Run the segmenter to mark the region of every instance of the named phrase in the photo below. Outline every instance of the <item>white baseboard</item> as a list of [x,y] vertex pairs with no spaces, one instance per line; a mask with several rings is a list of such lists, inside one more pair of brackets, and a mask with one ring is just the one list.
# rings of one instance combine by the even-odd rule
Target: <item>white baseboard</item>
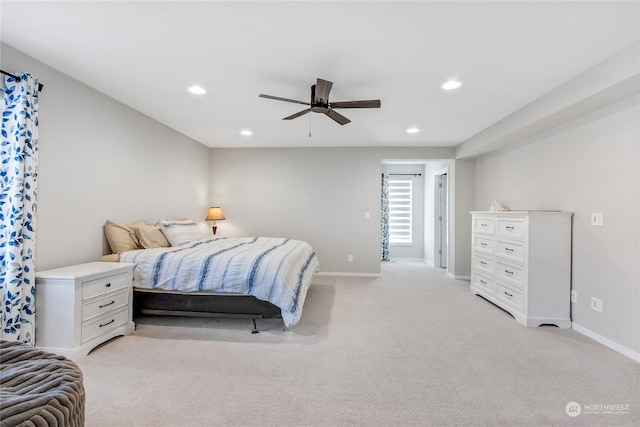
[[599,334],[579,325],[575,323],[572,323],[572,327],[575,331],[584,335],[592,339],[597,342],[606,346],[617,352],[618,352],[627,357],[628,357],[637,362],[640,363],[640,353],[636,352],[621,345]]
[[457,280],[464,280],[469,281],[471,280],[471,276],[461,275],[455,275],[452,273],[448,272],[446,273],[447,277]]
[[374,278],[378,278],[382,277],[382,273],[371,273],[349,272],[317,272],[314,276],[323,277],[359,277]]

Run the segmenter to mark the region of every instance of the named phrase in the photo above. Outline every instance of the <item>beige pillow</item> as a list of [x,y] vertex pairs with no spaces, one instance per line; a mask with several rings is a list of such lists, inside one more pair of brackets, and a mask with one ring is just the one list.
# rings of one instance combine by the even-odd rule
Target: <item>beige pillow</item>
[[134,232],[140,244],[143,248],[148,249],[162,247],[169,247],[170,244],[161,230],[159,225],[146,225],[138,225],[134,227],[133,226]]
[[114,253],[106,255],[100,257],[99,261],[104,262],[119,262],[119,255]]
[[142,249],[137,237],[135,235],[133,227],[136,226],[145,225],[146,221],[139,221],[131,225],[121,223],[117,223],[107,220],[104,227],[106,237],[110,247],[111,247],[112,253],[119,253],[124,251]]

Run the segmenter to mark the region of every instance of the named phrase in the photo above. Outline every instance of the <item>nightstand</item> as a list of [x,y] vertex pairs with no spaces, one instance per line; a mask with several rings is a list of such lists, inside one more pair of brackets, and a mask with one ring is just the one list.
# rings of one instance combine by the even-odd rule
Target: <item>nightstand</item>
[[78,265],[36,272],[36,346],[46,351],[62,355],[73,360],[85,356],[98,345],[114,337],[133,333],[135,327],[132,317],[132,281],[134,264],[110,262],[94,262]]

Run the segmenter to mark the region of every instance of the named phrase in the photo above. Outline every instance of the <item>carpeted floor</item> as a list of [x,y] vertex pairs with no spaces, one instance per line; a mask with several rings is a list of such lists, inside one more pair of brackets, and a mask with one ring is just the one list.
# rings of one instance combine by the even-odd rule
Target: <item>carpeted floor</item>
[[[469,282],[448,279],[442,271],[417,262],[384,262],[382,278],[320,278],[310,288],[300,324],[286,330],[279,319],[257,320],[261,333],[252,335],[253,323],[250,319],[151,317],[138,318],[135,335],[118,338],[100,347],[78,362],[85,376],[87,426],[284,426],[543,425],[640,425],[640,365],[574,331],[552,327],[526,328],[516,323],[508,314],[468,291]],[[581,413],[574,417],[567,415],[567,407],[572,401],[580,405]]]

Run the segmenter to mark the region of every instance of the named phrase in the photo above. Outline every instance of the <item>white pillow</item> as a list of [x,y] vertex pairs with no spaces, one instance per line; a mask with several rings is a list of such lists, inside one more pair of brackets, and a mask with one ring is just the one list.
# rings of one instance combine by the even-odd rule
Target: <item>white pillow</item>
[[202,239],[204,236],[200,228],[195,222],[190,220],[184,221],[179,221],[161,220],[160,223],[161,230],[171,245],[172,246],[176,246]]

